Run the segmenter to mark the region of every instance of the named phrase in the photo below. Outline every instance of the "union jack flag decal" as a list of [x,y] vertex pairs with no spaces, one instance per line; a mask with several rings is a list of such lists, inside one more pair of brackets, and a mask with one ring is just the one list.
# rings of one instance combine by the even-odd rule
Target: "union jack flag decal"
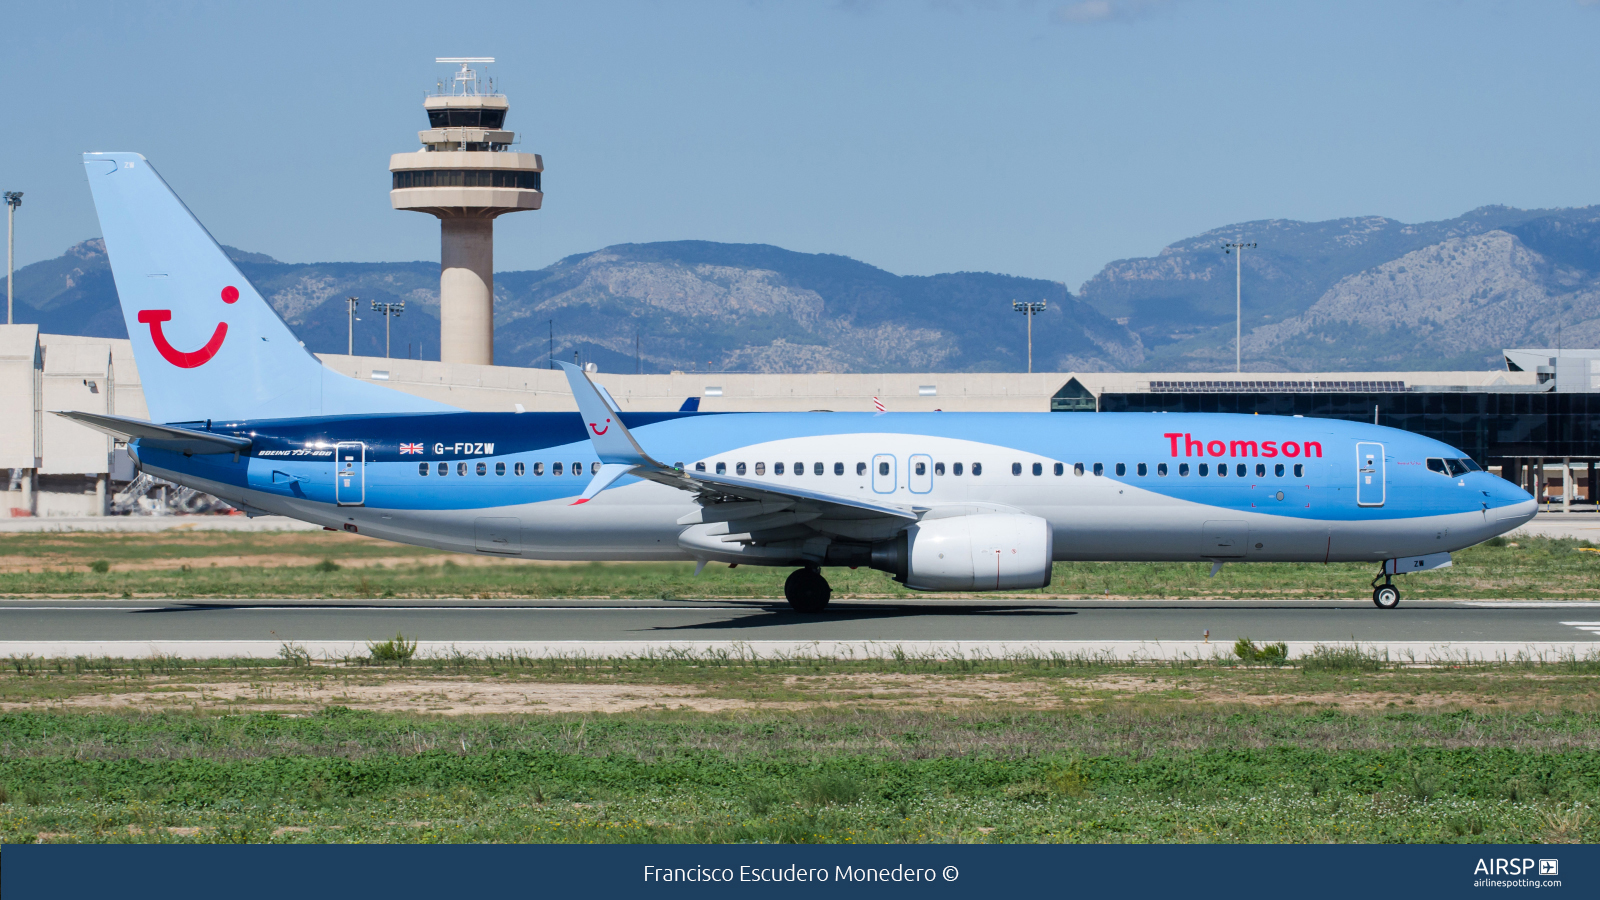
[[421,454],[424,452],[422,443],[401,443],[399,451],[402,455],[409,454]]

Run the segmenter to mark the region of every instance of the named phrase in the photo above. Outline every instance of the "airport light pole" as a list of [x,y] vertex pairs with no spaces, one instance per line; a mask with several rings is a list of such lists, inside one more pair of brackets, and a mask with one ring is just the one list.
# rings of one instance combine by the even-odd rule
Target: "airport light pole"
[[1222,244],[1225,254],[1233,253],[1236,258],[1236,373],[1242,373],[1242,252],[1246,248],[1253,249],[1257,247],[1256,243],[1231,242]]
[[14,324],[13,315],[14,245],[14,218],[16,209],[21,205],[23,193],[7,191],[3,195],[8,211],[7,289],[7,310],[6,325]]
[[355,316],[355,312],[358,307],[359,302],[359,298],[354,296],[347,297],[348,311],[348,346],[347,355],[353,356],[353,323],[360,318]]
[[1032,369],[1032,353],[1031,324],[1033,316],[1046,309],[1046,300],[1042,300],[1034,302],[1025,302],[1013,301],[1013,310],[1024,314],[1027,319],[1027,370],[1031,375]]
[[405,305],[404,301],[390,303],[373,300],[371,304],[372,309],[381,313],[385,318],[385,357],[390,359],[390,326],[393,318],[398,316],[403,312]]

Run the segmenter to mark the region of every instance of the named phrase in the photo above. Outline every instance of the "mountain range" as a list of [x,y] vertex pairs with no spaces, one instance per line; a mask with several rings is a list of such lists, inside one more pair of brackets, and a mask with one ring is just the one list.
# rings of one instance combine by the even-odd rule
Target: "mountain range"
[[[1041,371],[1227,371],[1233,364],[1235,258],[1221,244],[1252,241],[1242,260],[1245,369],[1255,371],[1399,370],[1498,367],[1504,346],[1600,346],[1600,207],[1542,210],[1484,207],[1451,220],[1414,225],[1371,216],[1314,223],[1272,219],[1231,225],[1171,244],[1155,256],[1114,261],[1072,294],[1061,283],[990,273],[899,276],[842,255],[797,253],[768,245],[685,241],[619,245],[569,257],[541,270],[496,273],[496,361],[503,365],[542,366],[550,356],[596,363],[604,371],[1017,371],[1026,367],[1025,323],[1011,302],[1046,300],[1047,308],[1033,318],[1034,369]],[[353,340],[358,355],[384,355],[384,322],[369,303],[406,301],[405,313],[390,321],[390,354],[438,359],[438,265],[434,263],[283,263],[261,254],[226,248],[243,272],[314,352],[343,353],[349,339],[346,296],[361,298]],[[56,333],[126,338],[102,241],[95,238],[16,272],[17,319]]]

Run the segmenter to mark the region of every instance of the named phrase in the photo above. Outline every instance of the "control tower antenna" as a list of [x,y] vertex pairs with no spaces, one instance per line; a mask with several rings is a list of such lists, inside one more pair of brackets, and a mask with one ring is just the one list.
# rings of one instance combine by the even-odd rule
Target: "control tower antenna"
[[438,79],[436,92],[423,97],[430,128],[418,133],[422,148],[416,152],[393,154],[390,161],[392,207],[435,215],[441,222],[441,281],[440,285],[441,361],[493,365],[493,220],[503,214],[541,208],[543,163],[539,154],[510,152],[516,134],[502,129],[509,107],[506,97],[495,91],[493,79],[481,79],[474,65],[494,63],[492,57],[439,57],[435,63],[459,65],[448,81]]

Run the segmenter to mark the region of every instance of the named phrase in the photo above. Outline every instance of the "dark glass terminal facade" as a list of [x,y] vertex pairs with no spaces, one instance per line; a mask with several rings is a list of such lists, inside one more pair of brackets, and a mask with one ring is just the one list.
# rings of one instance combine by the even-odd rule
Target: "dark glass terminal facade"
[[1600,393],[1426,391],[1382,392],[1294,393],[1242,392],[1104,393],[1098,398],[1101,412],[1215,412],[1328,418],[1369,422],[1402,429],[1434,438],[1460,449],[1484,467],[1500,467],[1515,459],[1600,459]]
[[393,172],[393,189],[419,187],[491,187],[541,190],[541,172],[492,170],[407,170]]

